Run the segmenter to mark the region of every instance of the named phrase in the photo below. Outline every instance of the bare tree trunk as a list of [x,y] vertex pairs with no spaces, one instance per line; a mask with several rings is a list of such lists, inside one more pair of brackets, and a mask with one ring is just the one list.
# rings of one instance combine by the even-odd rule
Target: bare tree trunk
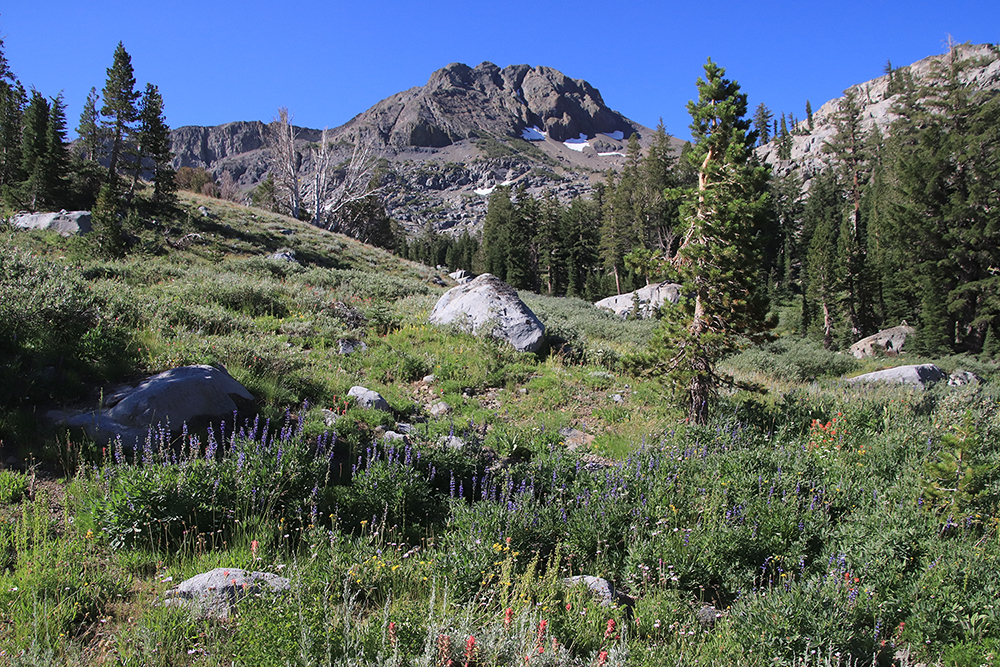
[[275,173],[275,182],[288,198],[288,206],[292,217],[298,218],[301,206],[300,183],[300,159],[295,146],[297,132],[291,122],[291,116],[285,106],[278,109],[278,116],[271,122],[271,132],[268,138],[268,144],[271,154],[272,163],[271,168]]

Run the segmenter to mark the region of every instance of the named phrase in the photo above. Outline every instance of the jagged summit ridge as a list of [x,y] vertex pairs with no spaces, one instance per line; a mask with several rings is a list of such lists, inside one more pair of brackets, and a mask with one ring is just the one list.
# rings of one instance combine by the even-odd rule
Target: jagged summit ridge
[[467,139],[490,135],[519,137],[526,128],[534,127],[544,131],[552,140],[565,141],[584,135],[588,137],[619,132],[626,137],[635,132],[642,134],[645,129],[607,107],[599,91],[585,81],[571,78],[553,68],[512,65],[502,69],[490,62],[484,62],[473,68],[461,63],[454,63],[434,72],[425,86],[412,88],[385,99],[348,122],[342,130],[370,128],[384,144],[399,147],[409,146],[439,148]]

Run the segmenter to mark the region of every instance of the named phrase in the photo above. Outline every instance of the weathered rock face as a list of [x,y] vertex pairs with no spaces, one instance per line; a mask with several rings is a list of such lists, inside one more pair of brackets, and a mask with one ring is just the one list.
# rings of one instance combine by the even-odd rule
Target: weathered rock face
[[[808,119],[803,119],[792,129],[790,159],[782,160],[778,158],[778,143],[774,140],[757,149],[758,156],[773,168],[775,174],[784,175],[796,170],[804,180],[803,189],[808,190],[810,177],[825,170],[829,155],[823,151],[824,144],[832,140],[836,132],[834,121],[844,97],[825,102],[813,115],[812,129],[808,125]],[[885,75],[850,87],[856,92],[860,109],[861,127],[866,133],[876,126],[884,136],[888,134],[890,125],[896,117],[892,110],[894,105],[899,99],[899,94],[889,95],[889,76]],[[963,79],[976,87],[987,90],[1000,90],[1000,59],[977,66],[970,67],[962,73]],[[918,85],[925,82],[932,73],[936,63],[946,56],[929,56],[906,67]],[[994,55],[991,45],[958,46],[963,57],[974,58]]]
[[439,299],[430,316],[430,322],[436,324],[455,324],[467,328],[473,333],[479,333],[489,326],[488,334],[508,342],[519,351],[537,352],[541,349],[544,338],[544,327],[531,310],[522,302],[513,288],[491,274],[483,274],[468,283],[452,288]]
[[68,212],[64,210],[59,212],[26,214],[20,214],[12,216],[11,223],[14,227],[22,229],[35,229],[55,231],[64,236],[89,233],[91,231],[92,219],[89,211],[78,211]]
[[910,385],[925,389],[929,386],[945,378],[946,374],[934,364],[923,364],[897,367],[865,374],[848,379],[846,383],[853,384],[878,383],[887,384],[899,384]]
[[643,287],[636,291],[610,297],[594,302],[596,307],[610,310],[620,317],[626,318],[630,316],[638,309],[637,314],[642,318],[652,317],[656,309],[667,303],[677,304],[680,298],[681,285],[663,282],[651,284]]
[[626,137],[642,128],[606,106],[599,92],[585,81],[572,79],[552,68],[514,65],[502,69],[491,63],[485,62],[473,68],[461,63],[454,63],[433,73],[427,84],[391,96],[349,122],[345,127],[372,127],[386,145],[397,146],[443,147],[464,139],[488,136],[520,136],[525,128],[535,127],[559,142],[583,136],[593,137],[599,133],[614,135],[617,131]]
[[903,348],[908,336],[915,334],[915,329],[904,322],[900,326],[890,328],[858,341],[850,347],[851,354],[859,359],[876,356],[878,354],[898,354]]
[[228,618],[240,600],[249,597],[273,596],[285,593],[290,589],[290,580],[270,573],[248,571],[237,568],[217,568],[186,580],[166,593],[165,606],[181,606],[189,608],[194,615],[220,619]]
[[105,443],[120,435],[124,445],[131,446],[144,439],[150,428],[162,423],[169,423],[173,429],[180,429],[184,423],[196,427],[223,420],[231,421],[234,414],[242,411],[245,415],[253,409],[254,397],[224,369],[205,365],[175,368],[156,375],[134,387],[127,385],[118,388],[105,397],[104,409],[66,415],[55,413],[49,415],[69,426],[82,428],[96,441]]

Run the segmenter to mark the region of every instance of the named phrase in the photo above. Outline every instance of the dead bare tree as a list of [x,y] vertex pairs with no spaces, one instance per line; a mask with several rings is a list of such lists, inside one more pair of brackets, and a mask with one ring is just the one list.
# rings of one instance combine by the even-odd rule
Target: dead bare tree
[[381,192],[383,188],[376,177],[378,162],[376,153],[371,142],[365,140],[360,133],[356,134],[350,159],[341,168],[336,168],[333,163],[334,156],[333,147],[328,138],[328,130],[324,129],[319,146],[315,148],[315,165],[313,175],[313,198],[314,204],[313,223],[321,227],[339,231],[353,205]]
[[301,205],[301,187],[300,183],[301,155],[296,149],[296,142],[298,131],[291,123],[291,115],[286,107],[280,107],[276,118],[272,120],[267,138],[267,145],[271,155],[271,168],[275,182],[280,192],[286,197],[290,215],[295,218],[299,217]]

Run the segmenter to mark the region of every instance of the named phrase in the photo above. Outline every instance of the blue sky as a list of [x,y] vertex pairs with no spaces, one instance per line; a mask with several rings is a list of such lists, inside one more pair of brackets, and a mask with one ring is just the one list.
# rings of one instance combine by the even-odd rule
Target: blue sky
[[815,109],[848,86],[880,75],[887,59],[900,66],[943,51],[948,34],[960,42],[1000,42],[1000,3],[996,0],[883,1],[745,2],[718,0],[712,3],[626,0],[603,2],[549,0],[542,2],[409,2],[370,0],[364,2],[270,1],[223,2],[178,0],[168,2],[49,0],[0,1],[0,31],[11,68],[24,84],[52,97],[63,90],[71,127],[75,127],[87,93],[93,85],[100,91],[119,39],[130,54],[139,87],[155,82],[162,92],[170,126],[218,124],[238,120],[271,120],[279,106],[288,106],[297,125],[334,128],[389,95],[425,83],[433,71],[453,62],[546,65],[597,86],[609,106],[643,125],[654,126],[661,116],[669,133],[689,138],[686,104],[695,94],[695,83],[708,56],[723,66],[748,95],[751,111],[758,103],[803,117],[807,98]]

